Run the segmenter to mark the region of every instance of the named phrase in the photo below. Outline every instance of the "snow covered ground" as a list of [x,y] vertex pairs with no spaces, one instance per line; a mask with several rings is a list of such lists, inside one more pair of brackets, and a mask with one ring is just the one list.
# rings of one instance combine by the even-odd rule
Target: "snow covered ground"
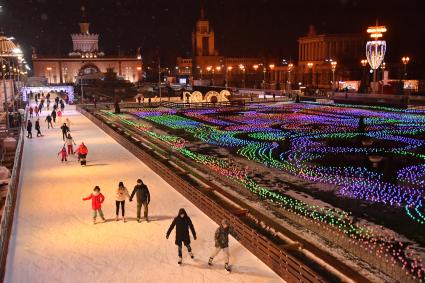
[[[69,105],[63,115],[71,120],[71,132],[78,145],[83,140],[89,148],[88,166],[83,168],[78,163],[75,157],[71,157],[62,165],[57,154],[63,144],[58,120],[54,129],[48,130],[43,116],[40,120],[44,137],[29,139],[25,141],[20,190],[11,238],[4,282],[193,282],[283,282],[280,278],[253,255],[232,238],[230,242],[231,263],[234,271],[229,275],[223,268],[224,261],[221,253],[215,260],[214,266],[208,267],[206,263],[213,248],[213,237],[217,225],[146,166]],[[126,214],[129,219],[127,223],[115,222],[115,190],[119,181],[123,181],[131,193],[138,177],[143,179],[150,189],[152,201],[149,207],[151,222],[135,222],[136,202],[126,202]],[[174,244],[174,232],[167,241],[164,234],[180,207],[184,207],[191,217],[199,238],[191,243],[196,259],[190,259],[184,249],[182,266],[177,265],[177,248]],[[94,225],[92,221],[91,201],[82,201],[82,197],[89,195],[95,185],[99,185],[106,198],[103,209],[108,222]]]

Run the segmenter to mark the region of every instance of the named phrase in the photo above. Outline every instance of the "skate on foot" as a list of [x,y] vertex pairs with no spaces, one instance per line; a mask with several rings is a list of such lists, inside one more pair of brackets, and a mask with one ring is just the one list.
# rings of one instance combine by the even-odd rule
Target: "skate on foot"
[[118,216],[116,216],[115,221],[118,221],[119,220]]
[[106,219],[104,218],[102,218],[101,223],[105,223],[106,221]]
[[125,224],[126,220],[124,216],[122,219]]
[[96,224],[96,219],[94,217],[93,222],[93,224]]
[[211,256],[208,261],[208,265],[211,266],[213,261],[213,259]]
[[140,223],[142,222],[141,218],[137,218],[137,222]]
[[192,260],[193,258],[194,260],[194,254],[191,252],[189,252],[189,254]]
[[231,268],[229,264],[227,263],[225,263],[225,267],[224,265],[226,271],[231,272]]
[[178,264],[181,265],[182,263],[182,257],[179,257]]
[[151,221],[147,218],[145,218],[146,222],[149,223]]

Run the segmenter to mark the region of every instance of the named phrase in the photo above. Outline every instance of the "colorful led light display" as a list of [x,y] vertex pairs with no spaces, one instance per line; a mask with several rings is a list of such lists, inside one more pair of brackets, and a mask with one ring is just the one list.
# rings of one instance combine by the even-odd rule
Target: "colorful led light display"
[[[325,106],[313,104],[290,104],[275,106],[251,105],[248,110],[233,109],[181,110],[177,112],[172,110],[140,111],[132,113],[143,119],[171,129],[180,129],[206,143],[228,148],[234,150],[241,156],[313,182],[332,184],[338,186],[337,194],[371,203],[379,203],[390,206],[403,207],[412,224],[421,225],[425,224],[424,195],[425,171],[425,112],[417,110],[404,110],[381,107],[371,107],[361,106],[354,108],[339,105]],[[162,140],[187,157],[206,166],[216,173],[232,179],[259,196],[291,212],[341,232],[351,238],[354,244],[366,249],[390,263],[402,265],[408,273],[420,279],[424,278],[424,270],[421,259],[400,242],[370,227],[354,223],[349,213],[339,209],[331,209],[310,204],[260,186],[248,176],[246,172],[228,162],[211,155],[200,154],[185,147],[187,143],[183,138],[170,135],[159,135],[147,129],[142,129],[151,137]],[[387,173],[373,167],[368,158],[374,155],[383,156],[389,162],[396,164],[395,182],[388,179]],[[343,156],[363,161],[355,165],[345,161]],[[363,119],[365,125],[362,131],[359,127],[359,119]],[[335,160],[326,163],[322,160]],[[136,128],[141,126],[132,122]]]

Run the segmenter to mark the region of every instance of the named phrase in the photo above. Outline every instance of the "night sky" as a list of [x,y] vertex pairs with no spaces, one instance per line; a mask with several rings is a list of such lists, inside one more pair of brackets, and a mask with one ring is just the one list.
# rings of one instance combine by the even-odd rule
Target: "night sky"
[[[276,57],[288,59],[297,59],[297,38],[306,33],[310,24],[314,24],[319,33],[364,33],[368,25],[373,25],[377,19],[389,29],[384,38],[388,41],[388,52],[385,61],[399,63],[402,56],[407,55],[411,57],[409,68],[416,70],[416,75],[425,78],[425,11],[420,0],[387,1],[349,0],[204,0],[206,15],[210,20],[216,33],[216,47],[223,56],[257,56]],[[140,45],[146,63],[159,53],[164,64],[174,65],[176,56],[190,56],[191,46],[191,34],[195,21],[199,18],[200,0],[26,0],[0,0],[1,7],[0,22],[7,35],[16,37],[23,45],[28,53],[32,45],[39,53],[50,54],[65,54],[72,49],[70,34],[79,31],[78,23],[81,17],[80,5],[86,2],[88,16],[92,24],[91,31],[101,34],[100,48],[108,54],[116,54],[119,49],[124,53],[132,53]]]

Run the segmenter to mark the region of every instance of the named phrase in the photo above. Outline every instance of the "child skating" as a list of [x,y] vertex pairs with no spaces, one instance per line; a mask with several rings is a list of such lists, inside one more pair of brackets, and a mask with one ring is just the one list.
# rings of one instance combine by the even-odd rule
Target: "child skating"
[[229,222],[225,219],[223,219],[220,226],[217,229],[215,233],[215,249],[209,259],[208,263],[211,267],[214,257],[217,256],[220,251],[223,251],[225,255],[225,264],[224,266],[226,270],[230,272],[231,271],[231,267],[229,264],[229,234],[233,234],[236,238],[236,234],[233,228],[229,224]]
[[102,220],[102,224],[103,223],[106,221],[104,217],[104,215],[102,211],[101,206],[104,201],[105,197],[100,192],[100,187],[96,185],[92,193],[87,197],[82,199],[85,200],[83,201],[92,199],[93,219],[93,223],[96,224],[96,220],[98,212]]
[[59,151],[58,155],[62,156],[61,157],[61,162],[63,163],[64,161],[67,162],[67,152],[65,146],[63,146],[63,148]]
[[189,229],[191,230],[194,240],[196,240],[196,233],[194,227],[190,218],[187,214],[185,210],[181,208],[178,213],[177,217],[175,217],[168,230],[166,234],[166,238],[168,239],[170,234],[175,226],[176,230],[176,234],[175,243],[178,247],[178,264],[182,264],[182,244],[184,244],[188,250],[189,254],[192,259],[194,258],[190,244],[190,240]]

